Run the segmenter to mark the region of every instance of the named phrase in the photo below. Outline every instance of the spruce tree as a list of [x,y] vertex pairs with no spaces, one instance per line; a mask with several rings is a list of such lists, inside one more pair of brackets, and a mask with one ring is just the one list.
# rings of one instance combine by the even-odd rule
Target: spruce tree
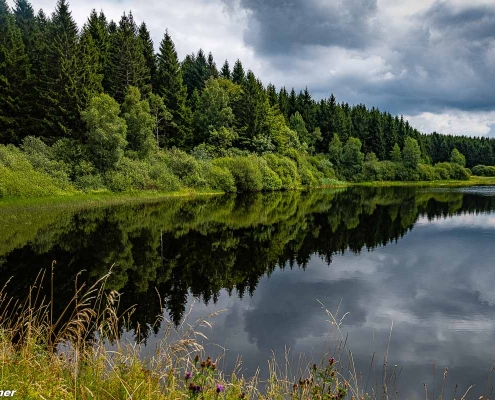
[[14,12],[16,24],[21,32],[22,38],[25,48],[26,54],[29,56],[33,46],[36,25],[35,22],[35,16],[33,8],[29,1],[25,0],[15,0],[15,5]]
[[267,86],[267,93],[270,105],[272,107],[278,104],[278,98],[275,86],[273,84],[269,83]]
[[217,78],[219,77],[219,73],[215,62],[213,56],[211,52],[209,52],[207,61],[209,78]]
[[163,136],[165,146],[170,147],[174,146],[183,148],[189,146],[192,140],[191,129],[191,110],[186,106],[187,92],[182,80],[182,76],[176,50],[170,35],[166,32],[160,46],[159,52],[157,58],[157,67],[156,92],[163,97],[166,108],[172,115],[172,123],[166,127]]
[[373,152],[381,160],[385,159],[385,153],[386,155],[383,137],[383,132],[381,122],[381,115],[379,110],[373,108],[371,111],[371,118],[369,123],[369,127],[368,134],[365,139],[365,144],[366,152]]
[[145,97],[150,91],[150,72],[143,53],[142,43],[138,35],[138,30],[131,12],[128,15],[124,14],[121,19],[115,33],[110,36],[110,56],[108,68],[105,72],[108,78],[108,86],[106,89],[110,95],[120,103],[123,102],[127,88],[130,86],[136,86]]
[[232,73],[232,81],[237,84],[241,85],[245,82],[246,78],[245,72],[241,62],[238,58],[234,65],[234,67]]
[[285,87],[282,87],[279,92],[278,97],[278,104],[280,112],[284,115],[284,116],[287,122],[288,121],[290,116],[289,113],[289,99],[287,91]]
[[24,50],[24,46],[20,29],[16,25],[15,20],[8,7],[5,0],[0,0],[0,143],[20,143],[21,139],[27,134],[24,123],[25,115],[27,111],[24,96],[27,89],[27,83],[29,71],[29,65],[27,56]]
[[41,133],[47,142],[53,142],[62,137],[72,137],[83,141],[84,125],[80,117],[80,112],[85,109],[90,98],[101,90],[100,82],[102,77],[97,74],[97,55],[92,41],[87,38],[79,39],[77,26],[71,14],[66,0],[59,0],[48,26],[45,38],[46,58],[42,58],[41,72],[45,76],[39,81],[38,90],[39,99],[42,109],[38,111],[44,116],[45,128]]
[[225,60],[225,61],[220,72],[220,77],[224,78],[225,79],[231,79],[231,75],[230,68],[228,61],[229,60]]
[[83,35],[90,35],[96,49],[98,56],[98,73],[104,76],[105,69],[108,63],[109,59],[110,35],[108,31],[108,25],[106,21],[106,18],[102,12],[98,15],[94,9],[91,12],[89,17],[83,28]]
[[143,51],[143,53],[147,67],[149,71],[149,80],[147,83],[152,89],[156,80],[157,63],[156,59],[156,55],[154,49],[154,45],[149,32],[145,23],[143,22],[139,28],[139,37]]

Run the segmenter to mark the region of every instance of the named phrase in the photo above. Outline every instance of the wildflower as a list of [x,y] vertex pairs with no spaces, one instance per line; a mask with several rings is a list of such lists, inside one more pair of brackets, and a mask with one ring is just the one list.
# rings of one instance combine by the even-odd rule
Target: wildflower
[[184,378],[186,381],[190,379],[191,377],[191,372],[186,372]]
[[211,369],[214,370],[216,369],[216,363],[212,362],[210,365]]
[[194,363],[197,364],[199,361],[199,355],[196,355],[194,359]]
[[332,365],[335,363],[335,358],[333,357],[332,356],[329,360],[329,364]]
[[298,388],[298,385],[296,384],[293,385],[293,389],[295,392]]
[[217,384],[216,391],[218,393],[223,392],[224,390],[224,386],[220,384]]
[[200,365],[203,370],[206,366],[206,362],[204,360]]

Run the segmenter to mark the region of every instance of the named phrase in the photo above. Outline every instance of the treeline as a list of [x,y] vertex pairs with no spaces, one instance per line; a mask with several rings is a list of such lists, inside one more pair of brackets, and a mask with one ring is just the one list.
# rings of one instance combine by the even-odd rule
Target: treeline
[[[421,134],[402,118],[360,105],[339,104],[333,96],[316,102],[307,89],[298,93],[269,84],[265,87],[252,71],[245,71],[240,59],[231,67],[226,60],[219,69],[212,54],[207,55],[201,50],[179,61],[171,36],[165,32],[157,54],[145,23],[137,26],[131,12],[122,16],[118,24],[108,20],[102,12],[92,11],[82,29],[78,30],[66,0],[58,0],[55,11],[48,17],[41,9],[37,14],[27,0],[16,0],[12,11],[4,0],[0,0],[0,142],[0,195],[32,195],[48,185],[59,191],[107,188],[113,190],[144,189],[176,190],[181,187],[207,188],[226,191],[253,190],[272,190],[325,185],[332,178],[360,179],[435,179],[456,178],[469,172],[448,175],[420,166],[450,161],[455,148],[465,155],[468,167],[493,164],[495,141],[484,139]],[[403,162],[409,151],[407,144],[419,150],[419,163]],[[44,180],[44,185],[33,184],[34,178]],[[337,138],[342,145],[342,157],[339,153]],[[26,181],[22,188],[16,181]]]

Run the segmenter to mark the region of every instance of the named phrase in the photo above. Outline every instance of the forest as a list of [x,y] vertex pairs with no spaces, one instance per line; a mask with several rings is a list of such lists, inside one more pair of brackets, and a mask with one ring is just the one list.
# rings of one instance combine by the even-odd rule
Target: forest
[[28,0],[16,0],[12,9],[5,0],[0,0],[0,197],[32,197],[101,190],[120,192],[132,190],[178,191],[187,189],[229,192],[266,191],[330,186],[339,181],[426,181],[446,179],[465,180],[472,175],[495,176],[495,139],[421,133],[401,117],[362,104],[352,105],[337,101],[333,94],[322,100],[314,99],[307,88],[300,91],[263,84],[253,71],[245,70],[240,59],[231,66],[227,60],[218,67],[212,54],[200,50],[179,60],[172,38],[166,30],[157,51],[144,21],[138,26],[131,12],[124,13],[118,22],[108,21],[103,12],[92,11],[82,29],[77,26],[66,0],[58,0],[52,16],[33,9]]

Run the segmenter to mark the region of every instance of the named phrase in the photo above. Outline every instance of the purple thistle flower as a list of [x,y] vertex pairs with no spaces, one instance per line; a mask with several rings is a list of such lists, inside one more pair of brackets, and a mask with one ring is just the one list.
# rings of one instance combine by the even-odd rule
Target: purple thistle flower
[[225,389],[223,385],[219,384],[217,384],[216,391],[218,393],[223,392]]
[[335,361],[334,357],[331,357],[329,360],[329,364],[332,365],[336,362]]
[[190,379],[191,377],[191,372],[186,372],[184,378],[186,381]]

